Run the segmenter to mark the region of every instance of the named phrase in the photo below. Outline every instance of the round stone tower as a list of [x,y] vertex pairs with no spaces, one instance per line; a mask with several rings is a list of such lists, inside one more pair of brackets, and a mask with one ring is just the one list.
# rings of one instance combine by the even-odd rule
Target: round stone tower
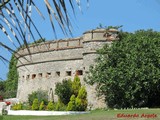
[[[89,70],[89,67],[95,63],[95,59],[97,58],[97,54],[96,50],[101,48],[105,45],[103,44],[111,44],[113,40],[118,40],[118,30],[114,29],[108,29],[110,30],[102,29],[98,29],[94,30],[88,31],[83,34],[83,62],[84,74],[86,77]],[[97,94],[95,89],[96,85],[90,86],[85,85],[88,87],[86,87],[88,95],[88,101],[92,101],[89,103],[92,107],[92,105],[97,108],[101,108],[105,106],[106,104],[104,98],[105,97],[98,98],[96,94]],[[95,106],[96,105],[98,106]]]

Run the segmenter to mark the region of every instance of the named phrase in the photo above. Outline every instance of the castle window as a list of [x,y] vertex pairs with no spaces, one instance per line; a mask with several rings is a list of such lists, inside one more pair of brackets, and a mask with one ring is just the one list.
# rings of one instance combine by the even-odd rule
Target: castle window
[[83,71],[81,70],[77,70],[76,73],[76,75],[83,75]]
[[33,74],[32,77],[32,79],[35,79],[36,78],[36,74]]
[[42,73],[39,73],[38,76],[40,79],[42,77]]
[[56,74],[56,76],[60,76],[60,71],[57,71]]
[[27,75],[26,79],[28,80],[30,77],[30,75]]
[[71,76],[72,72],[71,74],[71,71],[66,71],[66,76]]
[[51,75],[51,73],[49,72],[47,72],[46,77],[50,77]]

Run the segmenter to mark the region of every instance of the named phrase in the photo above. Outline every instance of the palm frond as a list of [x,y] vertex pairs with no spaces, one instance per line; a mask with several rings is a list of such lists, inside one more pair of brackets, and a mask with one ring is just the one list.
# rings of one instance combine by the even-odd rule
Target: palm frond
[[[19,48],[19,46],[25,45],[30,55],[30,52],[28,44],[31,38],[35,42],[37,34],[41,39],[44,38],[39,30],[38,26],[36,26],[35,21],[32,16],[33,12],[32,14],[33,9],[35,9],[37,14],[43,19],[41,20],[46,20],[46,16],[40,11],[42,10],[38,3],[41,1],[29,0],[0,0],[0,29],[2,32],[10,41],[15,47],[15,48]],[[80,10],[81,11],[82,11],[81,4],[81,0],[51,0],[53,1],[46,0],[42,1],[43,2],[45,7],[46,7],[49,18],[50,23],[53,30],[53,34],[54,34],[56,38],[56,30],[55,23],[57,22],[59,26],[64,34],[65,35],[72,35],[72,23],[70,20],[69,13],[69,9],[67,5],[69,5],[70,6],[72,10],[74,15],[75,15],[75,6],[77,5]],[[0,41],[0,46],[5,48],[13,52],[16,49],[11,49],[11,46],[8,46],[4,44]],[[89,1],[90,0],[86,0],[88,5]],[[2,56],[0,59],[2,60]]]

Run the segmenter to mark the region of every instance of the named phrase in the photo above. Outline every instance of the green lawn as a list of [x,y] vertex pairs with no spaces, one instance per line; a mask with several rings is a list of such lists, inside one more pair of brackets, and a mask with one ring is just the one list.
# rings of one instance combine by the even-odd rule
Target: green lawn
[[[131,120],[160,120],[160,109],[141,109],[136,110],[108,110],[110,111],[101,110],[91,111],[91,112],[87,114],[75,115],[59,116],[3,116],[3,119],[1,120],[118,120],[116,119],[121,120],[128,120],[126,119]],[[138,116],[134,118],[132,117],[124,117],[120,118],[116,116],[119,114],[123,114],[127,115],[126,114],[131,116],[132,115],[137,114]],[[146,116],[146,114],[150,116],[148,117],[152,117],[150,118],[144,117],[145,114]],[[143,116],[141,119],[142,114]]]

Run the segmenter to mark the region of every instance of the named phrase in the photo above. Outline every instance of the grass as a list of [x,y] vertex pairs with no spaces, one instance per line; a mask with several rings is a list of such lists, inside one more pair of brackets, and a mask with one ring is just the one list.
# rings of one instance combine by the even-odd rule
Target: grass
[[[128,120],[126,119],[131,120],[160,120],[160,109],[138,109],[134,110],[99,110],[91,111],[91,112],[87,114],[75,115],[58,116],[3,116],[3,119],[1,120],[118,120],[116,119],[121,120]],[[134,118],[132,117],[126,117],[118,118],[117,115],[119,114],[132,115],[136,114],[139,116]],[[144,114],[145,116],[146,114],[151,116],[153,114],[157,116],[158,117],[152,118],[154,117],[150,118],[144,117],[140,118],[142,117],[140,116]]]

